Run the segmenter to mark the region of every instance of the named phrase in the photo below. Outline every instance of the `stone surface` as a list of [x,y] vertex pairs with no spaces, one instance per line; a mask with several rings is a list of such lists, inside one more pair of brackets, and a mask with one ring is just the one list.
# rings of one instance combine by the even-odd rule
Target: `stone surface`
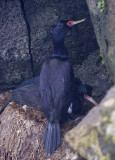
[[105,1],[106,5],[106,11],[102,12],[99,11],[101,10],[97,8],[97,3],[100,1],[96,0],[91,0],[93,1],[87,0],[87,2],[89,9],[93,24],[97,39],[100,49],[100,54],[103,56],[104,62],[107,67],[108,71],[109,71],[114,82],[115,82],[115,1],[113,0],[107,0]]
[[31,62],[28,46],[28,39],[27,28],[25,22],[23,18],[22,12],[21,10],[19,1],[16,0],[8,1],[1,0],[0,3],[0,49],[0,89],[5,88],[11,88],[25,79],[32,77]]
[[115,158],[115,87],[113,87],[113,88],[109,90],[107,94],[104,98],[99,105],[92,109],[84,119],[73,129],[66,134],[65,138],[66,140],[74,150],[76,150],[80,155],[89,160],[114,160]]

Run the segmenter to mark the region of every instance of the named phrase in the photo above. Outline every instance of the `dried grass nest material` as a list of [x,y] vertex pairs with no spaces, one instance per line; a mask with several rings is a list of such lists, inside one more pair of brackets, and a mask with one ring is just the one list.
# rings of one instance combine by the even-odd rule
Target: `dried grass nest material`
[[[54,154],[48,157],[45,154],[42,142],[43,135],[47,121],[45,117],[43,112],[34,109],[29,107],[26,111],[23,110],[21,106],[16,104],[13,102],[14,103],[10,103],[0,117],[0,159],[3,160],[5,159],[10,160],[54,160],[79,159],[77,153],[71,149],[68,145],[64,140],[64,136],[67,131],[76,126],[79,120],[73,123],[68,123],[64,124],[61,128],[62,133],[62,143],[60,147],[58,148]],[[0,95],[0,107],[3,106],[4,102],[10,97],[10,94],[6,93],[2,94],[1,92]]]

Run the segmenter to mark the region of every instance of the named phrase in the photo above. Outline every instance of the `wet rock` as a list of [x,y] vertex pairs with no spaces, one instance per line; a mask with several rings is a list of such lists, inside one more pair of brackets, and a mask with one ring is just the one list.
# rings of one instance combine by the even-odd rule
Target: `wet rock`
[[87,2],[89,9],[93,24],[97,39],[100,49],[100,53],[103,57],[105,65],[106,65],[109,72],[110,72],[111,76],[115,83],[115,44],[114,46],[115,42],[115,1],[113,0],[104,0],[105,6],[105,11],[101,12],[100,13],[100,9],[97,6],[99,1],[97,0],[91,0],[93,1],[87,0]]
[[109,90],[107,94],[104,98],[99,105],[92,109],[84,119],[73,129],[66,134],[65,138],[66,140],[74,150],[75,150],[81,155],[85,158],[89,160],[96,160],[94,159],[101,160],[114,160],[115,156],[115,111],[115,87],[113,87],[113,88]]
[[0,70],[0,89],[10,88],[14,87],[17,83],[19,83],[25,79],[32,77],[31,63],[29,62],[31,61],[29,53],[28,43],[28,39],[27,30],[25,22],[23,18],[22,12],[21,10],[19,1],[15,0],[11,1],[7,1],[1,0],[0,3],[0,19],[1,17],[0,24]]

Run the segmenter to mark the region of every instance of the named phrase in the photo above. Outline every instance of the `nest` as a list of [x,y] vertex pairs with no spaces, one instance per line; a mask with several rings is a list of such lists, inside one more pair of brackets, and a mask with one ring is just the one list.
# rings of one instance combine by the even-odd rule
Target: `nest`
[[[70,160],[74,159],[78,160],[78,156],[77,153],[72,150],[64,140],[64,136],[67,131],[76,126],[79,121],[79,120],[73,123],[69,123],[65,124],[61,127],[62,137],[62,143],[60,147],[56,150],[54,154],[48,157],[46,155],[44,151],[44,147],[42,143],[43,134],[44,132],[47,121],[45,117],[43,112],[34,109],[29,107],[26,110],[26,111],[22,109],[22,107],[12,102],[7,107],[4,112],[0,115],[0,159],[3,160],[54,160],[63,160],[70,159]],[[0,94],[0,105],[1,107],[9,96],[10,98],[10,94],[6,93],[6,94]],[[4,97],[5,98],[1,98],[1,95]]]

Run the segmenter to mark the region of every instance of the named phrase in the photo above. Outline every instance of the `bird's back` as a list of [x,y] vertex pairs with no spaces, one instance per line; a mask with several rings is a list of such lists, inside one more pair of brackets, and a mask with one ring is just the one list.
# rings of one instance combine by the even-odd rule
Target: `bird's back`
[[52,59],[49,60],[44,62],[41,72],[40,77],[40,92],[42,99],[42,106],[47,117],[49,120],[49,115],[52,110],[53,109],[55,108],[58,114],[58,118],[60,122],[65,115],[66,117],[67,110],[71,102],[72,94],[72,88],[74,76],[73,75],[73,71],[70,62],[66,60]]

